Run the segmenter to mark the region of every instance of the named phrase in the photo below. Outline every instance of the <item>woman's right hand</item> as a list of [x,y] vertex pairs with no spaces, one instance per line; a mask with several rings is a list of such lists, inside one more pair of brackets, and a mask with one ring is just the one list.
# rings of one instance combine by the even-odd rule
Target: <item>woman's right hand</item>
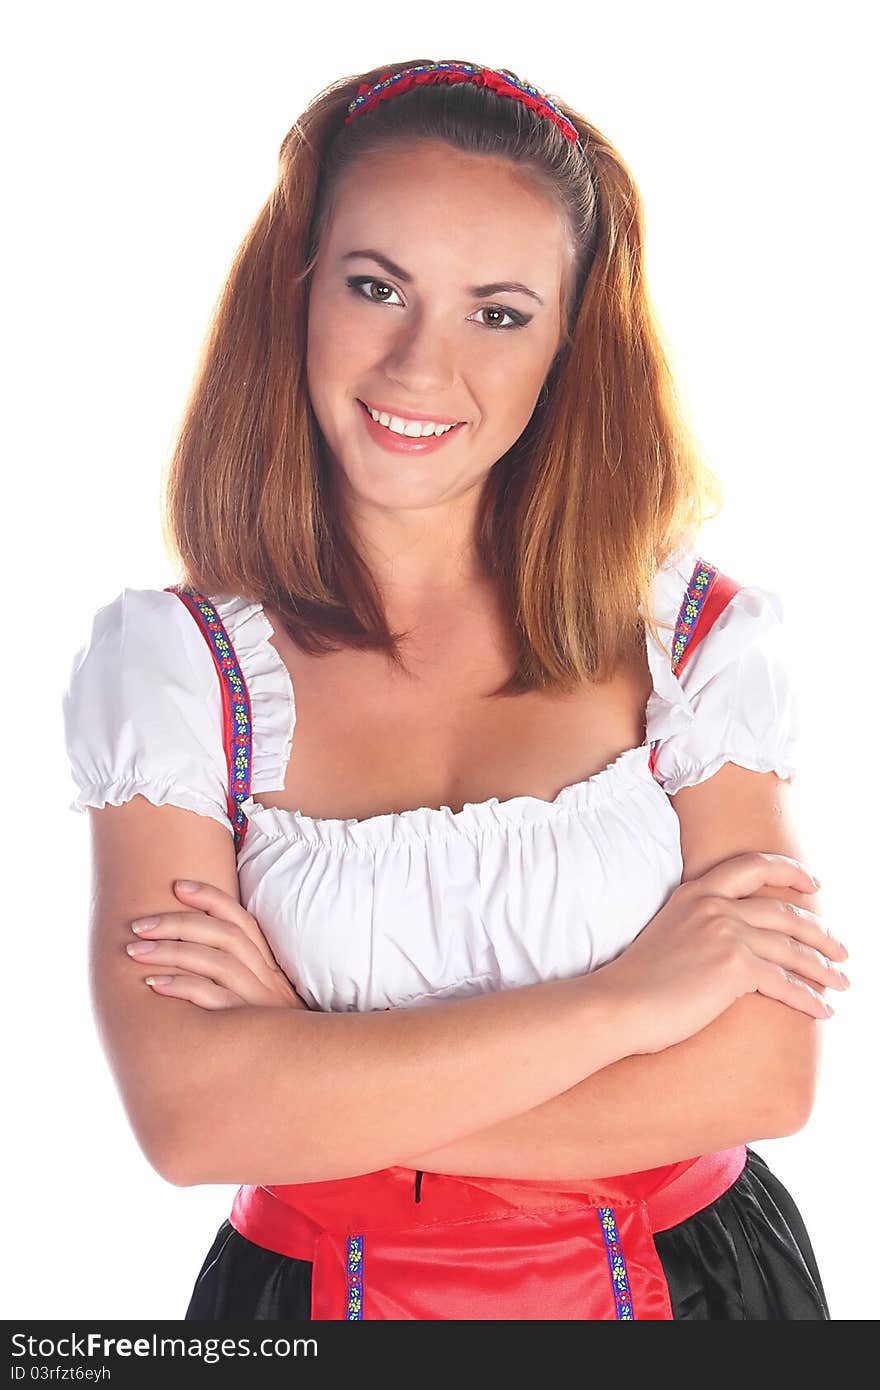
[[849,982],[831,962],[846,959],[846,948],[828,933],[817,914],[777,898],[749,896],[766,884],[807,894],[815,891],[815,882],[799,862],[781,854],[750,852],[726,859],[702,875],[681,884],[623,953],[585,978],[623,1008],[627,1024],[627,1054],[656,1053],[697,1033],[744,995],[756,992],[787,1004],[819,1020],[830,1015],[821,993],[825,986],[844,990]]

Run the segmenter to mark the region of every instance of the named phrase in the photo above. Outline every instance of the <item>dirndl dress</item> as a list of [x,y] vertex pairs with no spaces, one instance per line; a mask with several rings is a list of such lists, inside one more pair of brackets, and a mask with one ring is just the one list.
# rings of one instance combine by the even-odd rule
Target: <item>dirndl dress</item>
[[[616,1179],[573,1185],[455,1177],[395,1167],[349,1179],[272,1188],[242,1188],[203,1262],[185,1315],[188,1320],[274,1320],[450,1318],[825,1320],[831,1317],[810,1239],[792,1196],[753,1147],[735,1149]],[[673,646],[673,669],[678,673],[740,586],[705,561],[698,561],[682,603]],[[236,781],[235,718],[231,704],[226,713],[230,778],[229,812],[238,843],[246,825],[239,802],[250,788]],[[196,591],[172,587],[196,619],[218,629],[214,608]],[[217,658],[223,695],[230,696],[220,654]],[[215,632],[203,632],[216,655]]]

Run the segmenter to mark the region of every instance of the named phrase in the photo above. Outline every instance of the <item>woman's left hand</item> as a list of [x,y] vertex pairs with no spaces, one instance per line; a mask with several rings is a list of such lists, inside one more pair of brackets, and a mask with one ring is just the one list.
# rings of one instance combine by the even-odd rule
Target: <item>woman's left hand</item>
[[[133,961],[151,968],[145,980],[156,993],[187,1000],[205,1009],[223,1009],[246,1006],[307,1008],[274,958],[256,919],[233,897],[210,884],[200,884],[188,892],[178,880],[174,884],[175,895],[190,906],[184,911],[160,914],[136,934],[136,939],[126,948]],[[147,920],[137,918],[131,929]]]

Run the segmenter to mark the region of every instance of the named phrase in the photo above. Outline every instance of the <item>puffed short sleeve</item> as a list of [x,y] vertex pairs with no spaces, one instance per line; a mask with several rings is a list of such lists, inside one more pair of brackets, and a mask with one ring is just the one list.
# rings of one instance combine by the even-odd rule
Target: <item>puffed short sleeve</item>
[[744,584],[730,600],[676,676],[672,671],[671,656],[675,618],[692,570],[693,555],[687,555],[658,578],[655,589],[658,613],[672,623],[672,630],[662,629],[665,644],[662,652],[648,634],[648,652],[654,687],[646,708],[648,741],[656,741],[654,773],[668,795],[708,779],[727,761],[760,772],[773,771],[783,780],[792,781],[796,775],[799,716],[785,626],[783,597],[769,588]]
[[76,811],[120,804],[139,794],[155,805],[173,804],[217,820],[232,833],[227,811],[227,772],[220,690],[211,652],[188,610],[174,592],[128,588],[94,614],[86,643],[74,654],[62,700],[64,731],[71,774],[78,793],[68,808]]

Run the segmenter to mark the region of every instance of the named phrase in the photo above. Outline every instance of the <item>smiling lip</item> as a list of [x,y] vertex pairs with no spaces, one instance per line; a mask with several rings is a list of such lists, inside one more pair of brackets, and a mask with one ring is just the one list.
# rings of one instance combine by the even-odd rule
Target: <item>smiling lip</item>
[[455,425],[463,422],[454,417],[447,417],[443,415],[426,413],[418,414],[401,410],[397,408],[372,401],[371,402],[361,401],[361,403],[381,413],[386,413],[390,416],[396,416],[405,420],[443,424]]
[[427,454],[444,447],[448,441],[458,436],[458,431],[467,427],[464,421],[440,435],[418,436],[409,436],[398,434],[374,420],[368,409],[363,402],[358,401],[362,418],[367,431],[373,441],[386,451],[399,454]]

